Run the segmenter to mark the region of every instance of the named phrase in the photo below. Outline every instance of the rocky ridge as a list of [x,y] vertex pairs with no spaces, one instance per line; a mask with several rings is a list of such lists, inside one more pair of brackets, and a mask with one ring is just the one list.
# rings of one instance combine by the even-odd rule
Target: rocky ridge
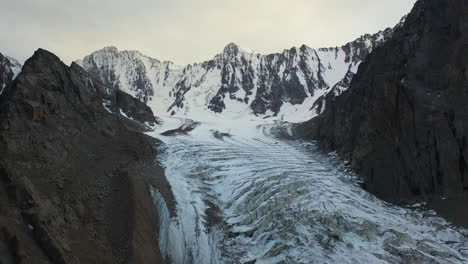
[[[468,3],[462,0],[419,0],[403,24],[385,44],[373,51],[361,65],[348,90],[339,96],[331,94],[326,98],[323,114],[297,127],[296,132],[299,136],[309,139],[318,140],[318,144],[325,150],[339,152],[364,179],[366,188],[380,197],[392,202],[409,201],[419,198],[430,201],[432,199],[447,201],[443,207],[450,206],[452,213],[465,211],[468,199],[468,146],[467,142],[468,128],[468,66],[468,26]],[[461,213],[460,216],[467,221],[468,215]]]
[[211,113],[221,113],[234,116],[249,115],[290,119],[297,115],[306,116],[314,115],[319,109],[311,109],[314,102],[321,96],[328,93],[338,84],[341,88],[334,91],[341,91],[347,88],[347,80],[353,76],[362,60],[374,49],[391,37],[394,29],[387,29],[372,35],[365,35],[341,47],[315,49],[305,46],[291,48],[280,53],[265,55],[245,51],[232,42],[226,46],[223,51],[211,60],[185,66],[179,66],[151,58],[136,51],[119,51],[114,47],[108,47],[95,52],[81,60],[77,61],[89,74],[113,89],[126,91],[150,106],[159,115],[169,114],[190,117]]
[[163,169],[155,163],[157,141],[141,133],[146,128],[139,123],[107,111],[99,93],[107,89],[98,82],[87,77],[78,66],[67,67],[55,55],[40,49],[26,62],[20,75],[8,86],[0,97],[0,209],[0,263],[162,263],[158,245],[158,219],[148,187],[149,184],[158,189],[171,205],[171,194],[169,184],[165,181]]

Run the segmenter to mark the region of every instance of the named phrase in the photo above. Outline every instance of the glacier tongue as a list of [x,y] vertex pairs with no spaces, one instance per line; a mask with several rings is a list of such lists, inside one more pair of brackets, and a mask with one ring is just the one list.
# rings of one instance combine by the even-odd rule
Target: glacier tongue
[[468,230],[454,228],[432,212],[421,208],[403,208],[383,202],[360,188],[359,179],[334,157],[321,155],[312,144],[288,139],[288,125],[284,123],[271,124],[266,121],[216,121],[202,123],[188,134],[163,138],[160,133],[180,126],[185,120],[164,118],[166,124],[150,134],[164,141],[161,162],[164,166],[177,201],[177,217],[166,223],[174,239],[179,239],[178,243],[163,247],[163,252],[180,263],[242,263],[255,260],[260,263],[465,263],[468,258]]

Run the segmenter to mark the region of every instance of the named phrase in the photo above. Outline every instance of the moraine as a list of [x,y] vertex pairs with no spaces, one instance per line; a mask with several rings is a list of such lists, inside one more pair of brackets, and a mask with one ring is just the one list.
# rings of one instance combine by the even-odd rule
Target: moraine
[[[164,203],[157,204],[161,219],[161,249],[170,259],[172,263],[309,263],[314,262],[329,263],[465,263],[468,256],[468,231],[453,227],[430,211],[417,206],[404,208],[385,203],[360,188],[358,178],[332,156],[320,155],[313,144],[288,139],[283,132],[288,130],[288,124],[269,124],[263,121],[251,122],[240,121],[192,123],[194,130],[185,134],[161,137],[160,132],[179,127],[184,120],[166,118],[163,127],[150,134],[165,141],[160,161],[166,169],[166,174],[176,198],[177,206],[177,217],[170,218]],[[157,198],[159,194],[155,190],[152,195]]]

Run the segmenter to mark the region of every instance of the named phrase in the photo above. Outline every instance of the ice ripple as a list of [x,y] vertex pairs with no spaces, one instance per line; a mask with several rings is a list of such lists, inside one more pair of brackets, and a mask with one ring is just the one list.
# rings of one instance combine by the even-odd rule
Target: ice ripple
[[[358,187],[358,178],[332,156],[325,156],[319,153],[311,143],[276,138],[269,133],[274,126],[250,127],[248,133],[243,132],[235,133],[241,128],[229,128],[229,137],[213,137],[213,127],[204,128],[202,124],[193,135],[165,139],[166,146],[161,161],[164,165],[178,203],[179,219],[173,220],[187,228],[178,228],[186,234],[179,236],[185,239],[201,241],[197,243],[185,243],[199,248],[188,252],[210,251],[203,253],[198,253],[199,257],[183,258],[192,260],[185,263],[235,263],[253,261],[257,263],[461,263],[467,263],[468,253],[468,240],[466,230],[457,229],[431,212],[398,207],[384,202]],[[223,220],[215,229],[207,226],[207,206],[206,201],[216,206],[219,215]]]

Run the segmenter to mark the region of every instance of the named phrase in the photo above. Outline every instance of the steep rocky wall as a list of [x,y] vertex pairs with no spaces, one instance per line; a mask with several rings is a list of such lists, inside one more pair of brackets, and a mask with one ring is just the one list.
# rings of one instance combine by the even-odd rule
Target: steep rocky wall
[[158,121],[150,107],[145,104],[136,98],[122,91],[111,88],[102,83],[98,80],[95,79],[80,66],[74,62],[71,65],[71,69],[81,78],[87,88],[95,91],[96,95],[102,99],[104,104],[108,109],[110,111],[117,115],[124,114],[125,116],[143,124],[155,125]]
[[329,151],[336,150],[345,158],[350,160],[351,164],[364,178],[367,189],[381,197],[391,201],[398,201],[435,195],[446,196],[462,196],[468,192],[468,19],[468,3],[464,0],[419,0],[401,28],[397,29],[393,37],[382,46],[373,51],[361,65],[348,90],[338,97],[331,94],[327,97],[325,110],[323,114],[297,127],[295,132],[301,137],[317,140],[322,148]]
[[87,84],[88,79],[83,79],[80,72],[66,66],[55,55],[40,49],[26,63],[21,74],[0,98],[0,189],[0,263],[161,263],[158,236],[158,220],[148,188],[148,183],[161,190],[170,204],[170,187],[165,181],[162,169],[155,162],[157,141],[140,133],[134,124],[129,125],[127,119],[109,113],[103,106],[97,90]]

